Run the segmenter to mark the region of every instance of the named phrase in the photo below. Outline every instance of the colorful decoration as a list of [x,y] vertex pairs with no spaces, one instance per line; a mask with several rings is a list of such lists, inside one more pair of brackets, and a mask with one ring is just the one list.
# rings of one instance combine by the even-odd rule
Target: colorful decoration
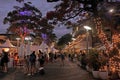
[[32,15],[32,11],[21,11],[19,12],[20,16],[31,16]]
[[41,35],[44,42],[47,43],[48,41],[48,39],[47,34],[42,33]]
[[120,43],[120,34],[116,33],[112,36],[113,47],[114,46],[118,46],[116,45]]
[[16,30],[16,32],[22,39],[23,41],[24,39],[30,32],[30,30],[28,30],[26,26],[22,27],[21,27]]
[[41,35],[44,40],[48,39],[47,38],[47,35],[43,33]]

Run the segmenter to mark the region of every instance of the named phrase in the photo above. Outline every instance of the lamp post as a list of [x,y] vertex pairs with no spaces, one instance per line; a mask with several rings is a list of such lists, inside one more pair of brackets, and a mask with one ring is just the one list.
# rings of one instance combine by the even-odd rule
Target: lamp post
[[87,31],[91,30],[91,27],[87,26],[84,26],[85,30],[86,28],[86,34],[87,32],[86,37],[86,49],[87,55],[89,51],[88,46],[89,48],[89,42],[88,44],[89,38],[89,32]]
[[[26,53],[24,53],[24,55],[30,55],[31,52],[31,49],[30,49],[30,41],[33,39],[30,36],[26,36],[25,39],[27,41]],[[27,53],[27,54],[26,54]]]
[[20,38],[16,38],[17,42],[17,54],[18,52],[19,44]]
[[73,38],[72,37],[73,43],[73,52],[75,55],[75,46],[74,41],[77,39]]

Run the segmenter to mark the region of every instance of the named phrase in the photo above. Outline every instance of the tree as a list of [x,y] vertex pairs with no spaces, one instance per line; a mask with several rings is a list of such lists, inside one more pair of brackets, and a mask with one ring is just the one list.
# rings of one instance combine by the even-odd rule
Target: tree
[[57,46],[65,46],[63,45],[68,44],[68,41],[69,43],[72,39],[72,35],[70,34],[66,34],[59,39],[57,44],[59,45]]
[[[47,13],[47,18],[51,20],[53,20],[53,24],[54,24],[60,21],[61,22],[65,24],[70,27],[70,25],[73,26],[74,24],[79,25],[83,25],[86,21],[90,20],[91,16],[95,18],[99,16],[104,21],[103,24],[104,26],[113,25],[112,28],[113,26],[114,30],[112,29],[113,31],[118,33],[120,29],[119,24],[120,19],[119,14],[119,3],[117,6],[117,2],[114,6],[114,4],[110,4],[103,1],[105,0],[58,0],[62,2],[56,6],[55,9],[56,9],[55,11],[51,11]],[[114,13],[116,13],[114,17],[114,23],[113,21],[108,13],[108,9],[112,8],[111,7],[113,8],[114,7],[116,8],[116,12]],[[53,2],[55,1],[53,0],[52,0]]]
[[[10,23],[10,27],[8,28],[8,32],[10,32],[18,35],[19,36],[25,37],[26,36],[30,34],[34,34],[36,36],[42,37],[41,34],[43,33],[47,35],[48,39],[50,39],[49,35],[50,36],[52,35],[56,35],[53,33],[54,26],[53,26],[49,24],[48,25],[48,20],[46,18],[42,18],[42,14],[40,10],[33,6],[31,6],[32,3],[31,2],[27,2],[26,4],[25,2],[23,7],[15,6],[14,7],[15,10],[11,11],[7,14],[7,17],[5,17],[3,23],[5,24]],[[54,36],[54,37],[55,38],[57,36]]]
[[82,20],[83,16],[85,20],[88,16],[88,15],[92,15],[92,13],[95,13],[96,15],[97,9],[97,4],[103,0],[83,0],[85,1],[81,0],[61,0],[62,2],[55,7],[56,10],[55,11],[51,11],[47,13],[47,18],[51,20],[51,19],[54,20],[53,23],[57,23],[57,21],[59,21],[63,22],[67,25],[72,24],[73,22],[73,18],[75,23],[79,23],[80,25],[80,23],[83,19]]
[[22,2],[24,2],[24,0],[15,0],[21,3]]
[[60,4],[56,5],[55,7],[55,11],[49,11],[46,16],[48,20],[49,19],[53,25],[58,24],[64,24],[68,27],[66,28],[73,28],[74,31],[75,27],[83,27],[84,23],[86,26],[86,22],[91,22],[93,25],[93,21],[91,21],[91,17],[93,17],[93,15],[97,15],[97,8],[99,7],[97,7],[100,2],[102,2],[102,0],[58,0],[61,1]]

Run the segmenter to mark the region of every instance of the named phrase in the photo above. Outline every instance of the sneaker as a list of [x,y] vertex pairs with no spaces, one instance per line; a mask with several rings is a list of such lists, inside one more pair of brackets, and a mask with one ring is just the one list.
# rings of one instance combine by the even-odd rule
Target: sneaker
[[29,74],[31,73],[27,74],[29,76],[32,74]]

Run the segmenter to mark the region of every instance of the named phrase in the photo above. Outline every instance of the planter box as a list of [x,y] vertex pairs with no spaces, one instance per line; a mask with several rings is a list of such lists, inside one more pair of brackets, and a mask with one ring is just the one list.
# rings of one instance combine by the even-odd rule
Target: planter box
[[99,78],[99,71],[92,71],[92,74],[94,78]]
[[100,79],[104,80],[108,79],[108,71],[99,71],[99,75]]

